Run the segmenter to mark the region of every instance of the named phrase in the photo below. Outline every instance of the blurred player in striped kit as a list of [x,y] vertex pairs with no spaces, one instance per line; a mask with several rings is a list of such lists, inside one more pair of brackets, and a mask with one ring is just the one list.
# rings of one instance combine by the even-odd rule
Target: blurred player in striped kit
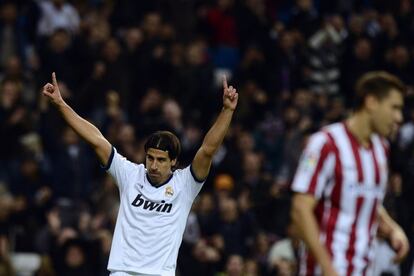
[[291,188],[295,192],[292,208],[292,218],[300,236],[305,244],[300,253],[299,275],[323,275],[327,276],[344,275],[369,275],[369,269],[374,253],[374,239],[377,234],[388,240],[396,255],[396,261],[400,261],[407,255],[409,248],[407,238],[400,226],[390,217],[382,205],[388,179],[388,157],[389,147],[386,138],[396,132],[403,119],[402,111],[405,88],[402,82],[394,76],[385,72],[371,72],[362,76],[357,83],[354,111],[347,120],[327,126],[311,136],[302,156]]

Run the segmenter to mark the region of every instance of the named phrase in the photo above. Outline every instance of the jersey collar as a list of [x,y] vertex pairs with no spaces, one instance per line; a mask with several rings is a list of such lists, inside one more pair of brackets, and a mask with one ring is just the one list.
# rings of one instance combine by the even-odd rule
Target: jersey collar
[[146,173],[146,177],[148,182],[150,183],[152,187],[157,188],[159,188],[165,185],[166,184],[172,179],[174,172],[172,172],[168,179],[162,183],[157,185],[151,181],[151,180],[148,175],[148,173]]

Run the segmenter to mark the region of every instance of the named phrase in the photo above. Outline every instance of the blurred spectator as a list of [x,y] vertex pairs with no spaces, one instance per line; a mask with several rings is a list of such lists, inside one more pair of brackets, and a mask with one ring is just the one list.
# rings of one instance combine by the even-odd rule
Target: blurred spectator
[[77,200],[85,199],[90,196],[93,184],[92,182],[93,168],[93,164],[90,160],[92,155],[88,148],[80,140],[80,139],[74,131],[68,127],[65,127],[62,133],[62,143],[59,148],[51,157],[53,162],[56,166],[53,172],[53,189],[58,197],[62,197]]
[[270,270],[281,276],[288,275],[295,275],[297,268],[297,260],[296,255],[298,252],[299,240],[294,237],[293,227],[290,223],[287,230],[288,236],[285,238],[277,241],[271,246],[268,257],[268,261],[270,268]]
[[238,62],[239,56],[239,51],[238,47],[240,42],[239,33],[237,22],[237,2],[233,0],[216,0],[217,5],[210,7],[206,14],[204,19],[208,28],[208,34],[211,39],[212,49],[212,57],[215,65],[220,68],[226,68],[230,70],[234,69]]
[[[266,91],[262,89],[258,83],[252,80],[247,80],[239,89],[242,96],[240,100],[239,111],[236,117],[243,125],[247,129],[253,129],[258,121],[262,121],[265,116],[267,108],[271,104],[269,100],[269,96]],[[255,114],[255,117],[249,116],[251,114]]]
[[316,32],[308,39],[308,46],[309,44],[307,59],[309,68],[307,68],[306,78],[310,89],[315,93],[322,94],[339,94],[339,86],[338,81],[341,76],[340,67],[340,61],[343,50],[342,47],[342,43],[346,36],[343,19],[339,15],[335,15],[328,18]]
[[16,232],[14,239],[14,249],[18,251],[25,251],[27,252],[34,251],[34,245],[31,233],[40,229],[42,224],[45,223],[43,215],[46,210],[50,207],[53,194],[50,185],[51,183],[50,178],[40,167],[40,162],[35,158],[29,154],[20,160],[18,168],[10,182],[10,188],[15,196],[15,201],[19,206],[15,211],[13,215],[13,226]]
[[235,78],[239,80],[237,81],[242,84],[249,81],[266,84],[268,83],[268,66],[267,66],[263,50],[255,46],[248,46],[245,51],[244,55],[240,63],[240,66],[236,72]]
[[[20,82],[9,79],[3,79],[0,84],[0,162],[10,160],[14,157],[16,157],[19,150],[19,137],[27,132],[30,128],[30,116],[27,109],[22,102],[22,87]],[[6,162],[2,167],[2,169],[6,169],[8,165]]]
[[40,18],[38,25],[38,35],[43,36],[48,36],[55,32],[55,31],[59,29],[63,29],[71,33],[76,33],[79,29],[79,24],[80,20],[79,15],[75,8],[70,3],[65,0],[44,0],[39,3],[41,11],[42,16]]
[[216,91],[213,86],[213,67],[208,57],[206,41],[202,40],[192,40],[184,50],[184,63],[173,74],[171,80],[171,93],[181,106],[189,112],[187,116],[191,120],[196,120],[196,122],[205,123],[209,121],[211,117],[212,109],[215,108],[216,97],[214,92]]
[[390,72],[394,74],[404,81],[406,85],[411,85],[414,83],[410,76],[413,69],[413,65],[409,51],[408,46],[401,44],[403,45],[397,45],[387,51],[386,56],[386,69]]
[[36,94],[35,80],[33,79],[33,75],[25,71],[24,65],[22,64],[22,60],[17,56],[11,56],[7,61],[2,75],[2,79],[8,79],[16,81],[21,83],[22,87],[22,100],[24,104],[30,108],[34,108],[35,107],[37,95]]
[[121,100],[120,96],[118,92],[113,90],[109,90],[106,94],[104,100],[105,101],[103,105],[99,105],[95,99],[95,97],[99,97],[99,95],[89,95],[92,96],[96,96],[89,99],[91,106],[95,106],[95,108],[85,108],[85,110],[89,110],[92,116],[93,121],[102,129],[104,133],[107,133],[111,127],[119,126],[126,122],[127,122],[127,115],[125,111],[122,107]]
[[109,38],[102,46],[101,57],[105,69],[102,77],[105,81],[106,86],[106,90],[114,90],[119,91],[120,96],[123,101],[128,102],[129,98],[128,78],[127,69],[125,65],[125,60],[122,54],[122,49],[120,44],[117,39],[113,38]]
[[[200,145],[202,141],[201,142],[202,136],[202,131],[200,127],[195,125],[194,123],[189,123],[184,129],[182,133],[181,140],[182,149],[181,158],[183,164],[186,164],[191,162],[192,157],[196,152],[198,148],[198,145]],[[213,160],[213,165],[215,165],[216,161],[217,160]],[[221,156],[218,154],[216,154],[216,156]],[[220,148],[223,149],[223,147]],[[219,152],[221,152],[220,149]]]
[[[267,257],[269,253],[270,245],[269,239],[267,234],[263,232],[261,232],[256,235],[254,245],[253,255],[253,259],[249,261],[249,263],[252,267],[250,268],[253,275],[258,274],[259,270],[261,273],[259,274],[265,274],[268,270],[268,262]],[[245,264],[246,270],[247,268],[247,264],[248,260],[246,260]]]
[[[394,18],[391,14],[387,13],[386,14],[380,15],[379,20],[381,31],[378,36],[377,39],[378,44],[379,52],[383,54],[397,43],[402,43],[399,29]],[[385,55],[381,57],[383,60],[387,58],[386,57]]]
[[[204,239],[200,239],[193,247],[191,252],[192,256],[187,262],[182,262],[180,270],[183,275],[200,275],[205,276],[214,274],[217,270],[218,265],[217,264],[222,257],[218,250],[209,244]],[[185,243],[182,248],[182,252],[183,259],[185,256]]]
[[144,137],[149,134],[153,131],[161,128],[162,124],[162,109],[163,97],[160,91],[156,88],[149,88],[141,100],[133,104],[137,105],[134,108],[131,119],[140,137]]
[[3,2],[0,7],[0,54],[0,69],[4,70],[8,61],[11,57],[16,56],[21,60],[25,61],[26,56],[26,52],[27,42],[25,37],[25,33],[22,25],[18,17],[18,8],[14,2],[10,1]]
[[313,4],[313,0],[296,0],[295,5],[292,10],[290,20],[290,24],[292,28],[296,29],[307,39],[317,30],[320,19],[319,19],[317,10],[315,9]]
[[211,7],[207,13],[206,19],[211,31],[211,35],[214,45],[221,45],[225,46],[234,47],[238,46],[239,41],[237,28],[236,23],[236,18],[234,13],[236,4],[234,0],[216,0],[217,6]]
[[235,184],[233,179],[230,175],[224,174],[217,174],[214,180],[214,188],[216,195],[220,198],[225,198],[229,197],[232,193],[234,189]]
[[207,193],[202,193],[199,198],[198,202],[196,203],[197,205],[197,217],[200,227],[201,235],[205,237],[206,236],[212,235],[213,232],[215,227],[213,224],[215,219],[216,219],[216,211],[215,213],[216,204],[212,195],[213,194]]
[[14,270],[10,261],[10,253],[9,242],[6,236],[5,236],[3,232],[0,236],[0,275],[5,275],[14,276],[15,274]]
[[239,213],[237,203],[234,199],[228,198],[222,198],[219,203],[220,213],[214,226],[214,233],[212,237],[212,242],[215,248],[225,256],[229,256],[233,254],[247,255],[247,248],[248,240],[251,239],[254,233],[253,224],[251,224],[248,217]]
[[139,80],[143,77],[140,74],[140,65],[139,61],[144,58],[143,56],[145,39],[143,29],[135,26],[130,28],[126,29],[122,37],[124,46],[124,52],[125,62],[128,69],[128,80],[131,93],[129,99],[133,99],[135,100],[140,97],[137,95],[140,91],[140,87],[142,84]]
[[375,58],[374,47],[369,39],[365,37],[360,37],[354,41],[348,40],[349,53],[346,53],[342,64],[342,93],[346,97],[347,107],[352,105],[353,96],[352,92],[354,88],[356,82],[359,77],[366,72],[374,70],[377,65]]
[[247,259],[245,262],[244,269],[244,275],[247,276],[257,276],[262,275],[258,265],[257,262],[251,259]]
[[50,72],[53,71],[61,75],[62,82],[65,82],[68,87],[73,89],[77,87],[78,75],[77,63],[78,57],[75,51],[73,39],[66,29],[56,29],[41,46],[39,50],[39,57],[41,65],[40,75],[40,79],[45,82],[49,81]]
[[115,182],[110,176],[106,175],[94,192],[92,196],[93,201],[95,206],[97,206],[95,211],[99,214],[99,213],[106,214],[111,213],[111,210],[119,208],[119,197],[117,187]]
[[55,276],[56,274],[54,270],[53,265],[51,261],[49,256],[45,255],[41,256],[41,263],[39,269],[36,271],[35,275],[38,276]]
[[262,0],[244,0],[239,10],[237,25],[238,27],[238,33],[240,38],[241,50],[243,51],[247,46],[254,45],[264,45],[267,49],[270,38],[268,35],[271,23],[271,18],[270,18],[266,1]]
[[63,257],[62,263],[57,266],[56,270],[59,275],[68,276],[88,276],[92,274],[92,271],[87,258],[88,257],[86,248],[87,244],[83,241],[74,239],[75,240],[69,240],[64,244],[62,248],[63,252],[62,259]]
[[244,265],[244,261],[241,255],[230,255],[227,260],[226,266],[225,273],[224,275],[229,276],[241,276],[243,275]]
[[301,47],[301,42],[297,34],[292,31],[285,30],[280,33],[277,42],[276,49],[272,49],[269,55],[270,55],[272,64],[268,65],[276,75],[271,77],[271,83],[269,89],[275,89],[282,97],[290,94],[297,88],[303,84],[303,73],[301,69],[301,65],[304,57]]
[[175,133],[179,134],[183,132],[182,111],[180,107],[176,101],[172,99],[167,99],[163,104],[162,110],[163,114],[164,120],[167,126],[166,129],[167,129]]

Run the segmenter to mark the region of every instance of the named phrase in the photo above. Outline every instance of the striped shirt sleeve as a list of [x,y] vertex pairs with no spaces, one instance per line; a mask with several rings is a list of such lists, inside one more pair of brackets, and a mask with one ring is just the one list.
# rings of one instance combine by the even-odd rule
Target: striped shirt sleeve
[[295,192],[306,193],[312,195],[317,199],[320,199],[329,181],[333,177],[335,161],[334,150],[332,143],[324,132],[318,132],[310,137],[309,141],[300,159],[299,164],[292,183],[292,190]]

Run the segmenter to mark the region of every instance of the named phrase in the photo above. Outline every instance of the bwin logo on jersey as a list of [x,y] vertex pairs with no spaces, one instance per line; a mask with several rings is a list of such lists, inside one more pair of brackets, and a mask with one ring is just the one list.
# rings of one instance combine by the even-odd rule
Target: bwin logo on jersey
[[145,210],[170,213],[172,208],[172,204],[165,204],[165,201],[163,200],[162,199],[161,203],[152,202],[152,201],[145,200],[142,198],[142,194],[138,194],[137,196],[132,203],[133,206],[137,207],[141,207]]

